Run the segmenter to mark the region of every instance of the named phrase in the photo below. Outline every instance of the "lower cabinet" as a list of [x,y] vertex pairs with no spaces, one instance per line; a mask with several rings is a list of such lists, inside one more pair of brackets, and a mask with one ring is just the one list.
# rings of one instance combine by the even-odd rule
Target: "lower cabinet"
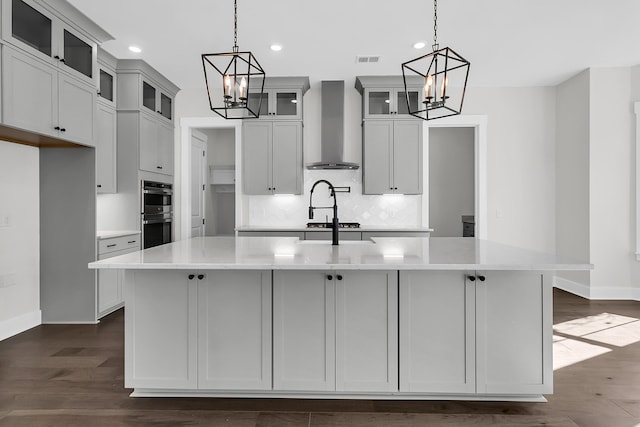
[[452,393],[472,393],[492,395],[537,395],[552,392],[552,331],[551,280],[547,275],[537,272],[513,271],[470,272],[458,271],[401,271],[399,288],[400,298],[400,392]]
[[181,270],[127,270],[126,274],[125,301],[127,308],[125,312],[125,388],[180,389],[197,389],[197,379],[198,318],[197,314],[198,290],[198,282],[194,275]]
[[400,271],[399,304],[400,314],[400,391],[406,392],[455,393],[475,393],[475,286],[463,271]]
[[207,271],[198,282],[198,386],[202,389],[249,390],[268,390],[272,388],[271,326],[272,306],[271,271],[219,271]]
[[397,272],[379,272],[357,271],[337,272],[315,271],[274,271],[274,328],[273,332],[274,352],[274,374],[273,382],[275,390],[308,391],[397,391]]
[[[122,270],[102,269],[97,272],[97,309],[96,318],[99,319],[122,307],[124,303],[124,273]],[[140,233],[100,239],[97,245],[98,260],[114,257],[137,251],[140,249]]]
[[476,275],[487,280],[476,280],[477,320],[477,361],[478,393],[495,394],[541,394],[553,392],[552,331],[552,281],[550,275],[533,272],[513,271],[492,271]]
[[374,394],[392,396],[461,396],[483,398],[510,396],[528,398],[552,392],[552,359],[551,276],[538,272],[508,271],[406,271],[210,270],[206,271],[130,270],[126,273],[125,350],[125,387],[154,390],[199,390],[222,396],[249,390],[259,396],[330,393],[363,396]]

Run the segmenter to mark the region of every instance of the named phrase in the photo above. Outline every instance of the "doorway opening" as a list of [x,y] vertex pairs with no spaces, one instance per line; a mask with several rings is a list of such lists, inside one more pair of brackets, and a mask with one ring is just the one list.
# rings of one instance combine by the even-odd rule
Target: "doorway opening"
[[430,227],[435,230],[430,234],[435,237],[475,237],[475,151],[474,147],[475,129],[471,127],[439,127],[429,129],[429,213]]
[[199,236],[218,236],[235,235],[235,226],[242,213],[239,150],[241,133],[241,121],[230,121],[214,117],[194,117],[180,119],[181,131],[179,170],[176,176],[176,185],[179,189],[179,209],[176,214],[178,223],[176,240]]
[[[424,196],[422,203],[423,224],[428,224],[432,236],[471,236],[488,240],[487,181],[487,115],[459,115],[428,122],[425,129],[425,147],[423,151],[425,170],[423,177]],[[462,141],[455,147],[442,147],[449,140],[455,144],[458,139]],[[433,154],[430,146],[433,138],[435,144]],[[464,195],[452,194],[463,191]],[[433,175],[430,168],[435,168]],[[443,166],[449,168],[443,171]],[[458,208],[452,208],[458,203]],[[457,181],[464,181],[463,185]],[[433,155],[434,159],[429,158]],[[432,178],[435,182],[431,183]]]

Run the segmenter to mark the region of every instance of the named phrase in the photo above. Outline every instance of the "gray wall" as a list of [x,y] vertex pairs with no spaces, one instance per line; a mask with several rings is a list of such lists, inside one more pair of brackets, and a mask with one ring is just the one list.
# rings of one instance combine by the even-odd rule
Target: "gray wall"
[[430,234],[435,237],[462,237],[462,230],[461,215],[474,215],[474,174],[474,128],[429,128],[429,226],[435,230]]
[[87,264],[96,260],[96,203],[95,170],[95,148],[40,148],[40,155],[40,298],[43,323],[96,323],[96,293],[95,270],[88,269]]
[[[556,253],[585,261],[590,260],[590,246],[589,165],[589,113],[589,87],[590,71],[586,70],[561,84],[557,88],[556,155]],[[588,286],[590,278],[589,272],[564,272],[557,275]]]

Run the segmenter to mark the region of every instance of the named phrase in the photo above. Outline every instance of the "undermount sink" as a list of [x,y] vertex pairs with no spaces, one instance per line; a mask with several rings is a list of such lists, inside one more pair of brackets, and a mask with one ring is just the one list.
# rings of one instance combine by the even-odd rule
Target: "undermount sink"
[[[368,239],[364,240],[349,240],[339,241],[339,245],[347,245],[351,246],[364,245],[372,245],[376,243],[371,240]],[[332,245],[331,240],[299,240],[295,243],[306,245]]]

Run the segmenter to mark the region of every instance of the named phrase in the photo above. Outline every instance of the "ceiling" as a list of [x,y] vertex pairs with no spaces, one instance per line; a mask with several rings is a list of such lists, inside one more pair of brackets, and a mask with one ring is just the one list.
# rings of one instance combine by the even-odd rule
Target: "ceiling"
[[[441,0],[438,4],[438,40],[441,47],[450,47],[471,62],[469,86],[545,86],[557,84],[588,67],[612,67],[640,65],[640,0]],[[433,0],[238,0],[238,44],[241,51],[251,50],[269,76],[309,76],[312,82],[327,79],[352,79],[357,75],[400,75],[401,63],[430,52],[433,38]],[[67,0],[116,39],[105,43],[102,47],[117,58],[141,58],[183,89],[205,87],[200,54],[232,51],[233,42],[233,0]],[[379,63],[356,64],[356,55],[382,55]],[[411,46],[418,40],[424,40],[428,46],[418,51]],[[271,43],[280,43],[284,48],[279,53],[269,50]],[[132,54],[127,48],[132,44],[142,47],[142,53]]]

